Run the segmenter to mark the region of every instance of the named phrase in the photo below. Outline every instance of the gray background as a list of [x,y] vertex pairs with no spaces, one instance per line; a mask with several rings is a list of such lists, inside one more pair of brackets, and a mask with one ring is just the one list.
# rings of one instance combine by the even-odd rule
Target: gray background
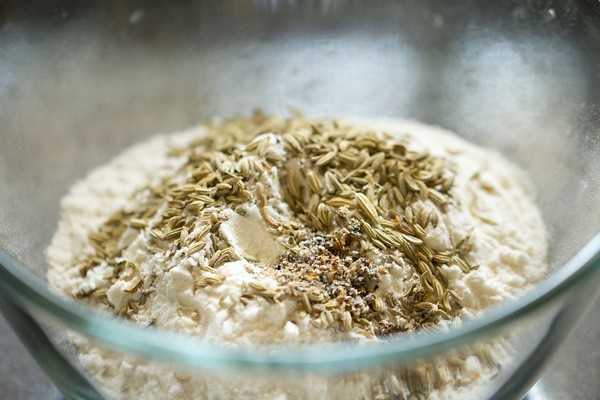
[[[598,343],[600,328],[600,299],[598,299],[585,319],[572,334],[556,355],[550,366],[542,378],[532,390],[528,396],[528,400],[579,400],[596,400],[600,391],[600,347]],[[45,399],[55,400],[62,399],[60,395],[21,344],[4,319],[0,316],[0,400],[14,400]]]

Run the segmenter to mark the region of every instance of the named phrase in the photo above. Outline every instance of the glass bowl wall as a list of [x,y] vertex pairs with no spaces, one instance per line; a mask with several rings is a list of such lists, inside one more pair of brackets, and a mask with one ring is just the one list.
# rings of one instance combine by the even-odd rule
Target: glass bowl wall
[[[600,39],[598,5],[592,1],[476,2],[449,3],[444,1],[318,2],[224,1],[159,3],[51,1],[26,3],[7,1],[0,5],[0,282],[3,311],[63,392],[73,398],[93,396],[85,374],[76,379],[70,364],[77,366],[71,342],[61,334],[68,328],[96,341],[101,346],[170,363],[171,368],[198,368],[194,380],[220,373],[223,384],[262,381],[275,387],[294,387],[307,396],[323,382],[351,382],[354,374],[373,377],[372,397],[390,394],[389,367],[410,372],[453,352],[461,345],[475,346],[506,335],[521,338],[509,344],[519,355],[481,391],[483,397],[522,395],[596,293],[598,240],[592,241],[600,225]],[[409,342],[349,349],[284,349],[274,357],[263,351],[230,352],[117,323],[58,299],[47,289],[45,251],[57,224],[59,201],[70,185],[129,145],[157,133],[179,130],[207,117],[247,114],[256,108],[281,114],[297,107],[309,116],[409,117],[454,130],[473,142],[499,151],[523,167],[531,176],[550,235],[550,260],[553,274],[528,296],[490,311],[483,319],[447,333],[418,337]],[[340,397],[348,387],[339,386],[329,396]]]

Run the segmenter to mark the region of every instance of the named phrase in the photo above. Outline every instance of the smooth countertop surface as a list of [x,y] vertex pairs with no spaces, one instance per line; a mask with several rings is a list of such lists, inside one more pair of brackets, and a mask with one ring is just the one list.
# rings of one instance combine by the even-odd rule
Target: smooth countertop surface
[[[600,299],[598,299],[585,319],[571,335],[557,354],[543,377],[529,393],[527,400],[561,400],[566,399],[589,400],[597,400],[600,392],[600,347],[598,343],[600,328]],[[62,399],[60,394],[44,374],[21,344],[4,319],[0,315],[0,400],[28,400],[33,399],[46,400],[57,400]]]

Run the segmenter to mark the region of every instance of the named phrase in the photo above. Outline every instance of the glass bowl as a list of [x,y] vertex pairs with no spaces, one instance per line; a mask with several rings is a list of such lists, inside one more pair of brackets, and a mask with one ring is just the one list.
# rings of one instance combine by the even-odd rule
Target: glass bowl
[[[160,3],[51,1],[39,2],[2,2],[0,11],[0,305],[10,324],[67,399],[133,398],[126,381],[118,391],[96,385],[82,367],[73,343],[95,346],[98,351],[123,361],[117,371],[104,371],[107,380],[117,381],[134,365],[163,372],[146,376],[148,390],[171,390],[170,397],[244,398],[423,398],[441,396],[441,381],[466,382],[456,398],[521,398],[539,376],[548,360],[597,295],[600,278],[600,112],[600,16],[598,2],[569,1],[438,2],[257,1],[164,2]],[[204,344],[191,338],[112,319],[55,295],[48,287],[44,252],[57,225],[59,201],[73,183],[129,145],[157,133],[179,130],[207,117],[248,114],[255,108],[284,115],[292,106],[311,116],[409,117],[454,130],[471,141],[500,152],[524,168],[537,188],[539,205],[550,233],[550,276],[519,299],[493,307],[476,320],[446,330],[423,333],[382,343],[236,349]],[[480,378],[474,364],[484,366],[488,373]]]

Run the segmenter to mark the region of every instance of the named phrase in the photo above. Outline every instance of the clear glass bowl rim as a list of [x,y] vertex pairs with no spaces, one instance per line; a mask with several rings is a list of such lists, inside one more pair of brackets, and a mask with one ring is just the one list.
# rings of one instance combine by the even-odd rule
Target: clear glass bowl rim
[[148,329],[131,322],[108,317],[89,307],[85,307],[69,301],[52,292],[40,278],[28,274],[19,263],[0,248],[0,285],[11,299],[27,309],[40,312],[57,320],[67,327],[85,335],[112,349],[144,357],[202,369],[238,369],[258,371],[306,371],[335,372],[381,364],[388,362],[408,361],[417,357],[425,357],[459,345],[472,342],[538,310],[558,299],[578,284],[590,279],[600,271],[600,233],[597,233],[578,253],[524,296],[491,308],[482,316],[446,332],[428,332],[424,334],[414,334],[409,340],[405,337],[393,338],[384,342],[350,343],[338,343],[311,345],[295,345],[261,346],[233,348],[222,345],[203,343],[193,337],[157,329]]

